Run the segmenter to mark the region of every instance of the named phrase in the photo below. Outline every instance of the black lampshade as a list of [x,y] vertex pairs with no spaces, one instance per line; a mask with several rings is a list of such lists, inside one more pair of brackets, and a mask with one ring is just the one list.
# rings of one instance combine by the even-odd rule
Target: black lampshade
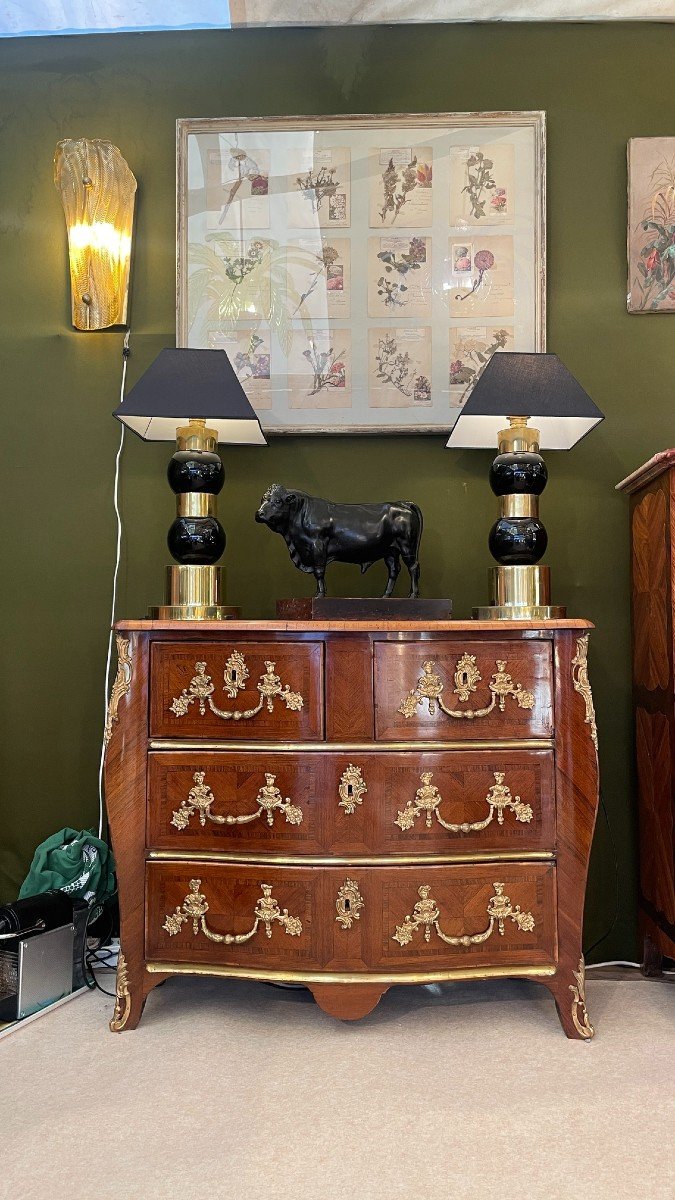
[[540,432],[540,449],[570,449],[605,417],[555,354],[496,352],[480,376],[460,414],[447,442],[447,447],[464,448],[492,448],[497,444],[499,431],[508,426],[508,417],[527,416]]
[[247,398],[225,351],[178,348],[165,348],[132,388],[113,415],[144,440],[175,441],[177,427],[186,424],[190,418],[206,419],[209,426],[217,430],[219,442],[231,444],[267,444],[255,412]]

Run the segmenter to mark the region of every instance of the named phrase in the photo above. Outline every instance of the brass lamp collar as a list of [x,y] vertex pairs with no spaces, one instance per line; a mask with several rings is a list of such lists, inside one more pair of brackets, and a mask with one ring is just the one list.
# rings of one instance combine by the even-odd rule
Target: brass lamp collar
[[177,447],[179,451],[188,450],[206,451],[215,452],[217,447],[218,433],[216,429],[206,427],[206,419],[190,418],[188,425],[177,428],[176,433]]
[[540,430],[527,426],[528,416],[508,416],[509,427],[498,432],[499,454],[525,452],[538,453],[539,449]]

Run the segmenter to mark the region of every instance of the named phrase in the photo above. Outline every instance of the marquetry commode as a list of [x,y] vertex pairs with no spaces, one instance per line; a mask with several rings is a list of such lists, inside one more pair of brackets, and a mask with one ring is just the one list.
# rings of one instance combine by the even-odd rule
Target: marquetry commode
[[581,933],[587,867],[598,801],[597,738],[587,667],[589,622],[570,620],[544,623],[420,622],[122,622],[117,625],[118,668],[106,724],[106,798],[118,871],[122,945],[112,1030],[134,1028],[152,987],[174,974],[210,974],[306,984],[323,1010],[346,1020],[366,1015],[390,985],[498,976],[536,979],[552,990],[566,1035],[586,1039],[593,1035],[585,1004]]

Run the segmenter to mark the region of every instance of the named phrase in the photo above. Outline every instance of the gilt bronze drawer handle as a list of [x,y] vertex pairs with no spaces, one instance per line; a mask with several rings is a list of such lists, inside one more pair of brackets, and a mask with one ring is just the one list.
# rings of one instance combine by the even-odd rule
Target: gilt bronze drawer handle
[[[215,715],[225,720],[238,720],[254,718],[262,709],[266,701],[268,713],[274,712],[274,699],[278,698],[284,702],[288,710],[299,711],[305,702],[299,693],[291,691],[288,684],[282,685],[280,678],[275,673],[275,662],[265,660],[266,671],[260,676],[256,686],[261,698],[256,706],[247,710],[224,710],[217,707],[213,700],[215,689],[211,676],[206,673],[206,662],[195,662],[195,674],[188,687],[183,689],[179,696],[174,697],[169,707],[171,712],[178,718],[185,716],[191,704],[197,701],[201,716],[206,713],[206,703]],[[249,674],[244,657],[238,651],[234,651],[227,660],[224,671],[224,689],[229,698],[234,699],[239,691],[243,690]]]
[[[500,712],[505,712],[506,697],[511,696],[521,709],[532,709],[534,705],[534,693],[524,690],[520,684],[514,684],[511,676],[506,670],[506,660],[496,660],[497,668],[488,684],[491,694],[491,701],[486,707],[478,709],[455,709],[447,707],[442,696],[444,685],[442,679],[435,671],[435,663],[430,660],[423,663],[423,670],[416,685],[402,701],[397,711],[406,718],[414,717],[420,704],[426,699],[429,715],[435,715],[437,705],[449,718],[472,719],[489,715],[497,704]],[[457,660],[454,675],[454,692],[463,703],[473,694],[482,678],[476,664],[475,656],[466,653]]]
[[529,932],[534,928],[535,922],[531,912],[522,912],[519,905],[513,907],[509,898],[503,894],[505,884],[495,881],[493,894],[488,903],[487,912],[490,919],[487,928],[480,933],[455,937],[444,934],[440,927],[440,912],[436,903],[431,896],[431,888],[427,885],[419,886],[418,893],[420,899],[414,906],[412,915],[407,915],[402,925],[398,926],[392,938],[404,947],[412,940],[413,934],[419,927],[424,926],[424,941],[430,942],[432,928],[442,941],[453,946],[470,946],[485,942],[492,934],[496,923],[499,935],[504,936],[504,923],[507,918],[512,920],[520,930]]
[[339,888],[336,903],[337,915],[335,919],[344,930],[351,929],[354,920],[360,920],[360,912],[365,906],[357,884],[354,880],[347,878],[344,884]]
[[265,933],[269,939],[272,935],[272,922],[278,922],[289,936],[300,936],[303,927],[301,921],[296,917],[290,916],[287,909],[280,909],[277,901],[271,895],[272,889],[271,885],[261,884],[262,894],[254,909],[254,924],[246,934],[219,934],[209,929],[206,920],[206,913],[210,910],[204,894],[200,893],[201,879],[192,879],[189,884],[190,890],[182,903],[173,914],[168,914],[162,927],[171,936],[177,935],[185,921],[192,920],[194,935],[198,934],[200,930],[211,941],[228,945],[245,943],[255,935],[261,923],[265,925]]
[[433,772],[423,772],[420,777],[422,785],[416,792],[415,801],[408,801],[404,810],[399,811],[395,823],[404,831],[411,829],[417,817],[424,811],[426,828],[431,828],[434,815],[441,827],[452,833],[462,833],[477,832],[486,828],[493,821],[496,812],[498,825],[504,824],[504,812],[506,808],[513,811],[518,822],[529,823],[533,817],[533,811],[530,805],[522,802],[519,796],[513,797],[509,787],[504,784],[505,772],[493,772],[495,782],[488,791],[486,801],[489,807],[488,815],[482,820],[473,822],[455,823],[446,822],[440,814],[439,807],[443,800],[438,788],[432,784]]
[[200,825],[205,826],[207,819],[215,824],[242,825],[258,820],[265,812],[268,825],[273,826],[275,810],[283,813],[287,822],[293,825],[299,825],[303,818],[302,810],[291,802],[289,798],[284,799],[280,791],[275,785],[276,775],[269,773],[265,774],[266,783],[259,790],[255,801],[258,805],[256,812],[236,816],[228,814],[222,816],[211,811],[215,799],[210,787],[205,784],[205,771],[196,771],[193,776],[194,784],[186,799],[182,800],[179,809],[173,812],[170,824],[180,831],[186,828],[193,813],[198,810]]
[[361,768],[350,764],[342,774],[338,790],[340,798],[339,806],[343,808],[348,815],[352,815],[355,811],[357,805],[361,805],[363,795],[367,793],[367,787],[364,781]]

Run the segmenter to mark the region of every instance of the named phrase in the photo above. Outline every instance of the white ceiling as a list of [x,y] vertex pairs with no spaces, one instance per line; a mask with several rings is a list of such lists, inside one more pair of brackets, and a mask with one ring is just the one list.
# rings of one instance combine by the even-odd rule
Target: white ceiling
[[651,20],[675,21],[675,0],[228,0],[50,0],[0,0],[0,36],[16,36],[159,29],[252,27],[290,25],[335,25],[421,22]]
[[675,20],[675,0],[360,0],[239,0],[230,0],[232,25],[332,25],[336,24],[477,21],[571,21],[596,20]]

